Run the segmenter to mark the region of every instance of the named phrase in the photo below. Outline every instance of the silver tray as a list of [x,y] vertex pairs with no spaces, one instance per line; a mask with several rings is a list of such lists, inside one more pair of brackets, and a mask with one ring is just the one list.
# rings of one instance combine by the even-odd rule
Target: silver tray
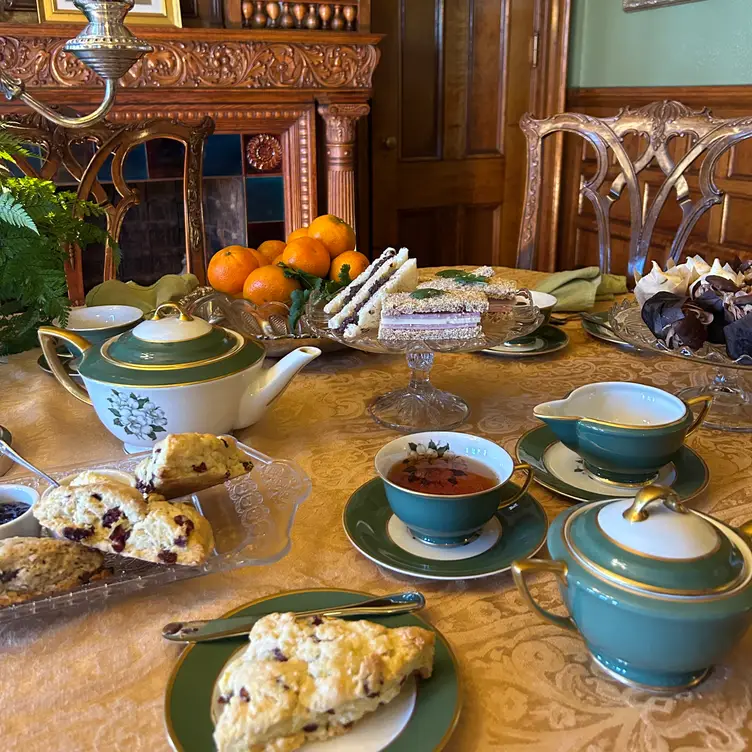
[[[206,563],[197,567],[159,565],[113,554],[105,554],[105,565],[113,570],[113,575],[65,593],[46,596],[0,609],[0,624],[32,616],[60,612],[120,596],[125,596],[170,583],[239,568],[273,563],[286,555],[290,547],[290,533],[297,509],[311,492],[311,481],[299,466],[291,461],[274,459],[237,441],[237,445],[255,464],[251,473],[182,499],[193,504],[211,523],[215,539],[215,551]],[[147,453],[141,453],[119,461],[72,465],[57,468],[47,472],[57,480],[88,469],[107,468],[131,472]],[[35,476],[13,477],[12,483],[27,485],[42,493],[49,485]]]

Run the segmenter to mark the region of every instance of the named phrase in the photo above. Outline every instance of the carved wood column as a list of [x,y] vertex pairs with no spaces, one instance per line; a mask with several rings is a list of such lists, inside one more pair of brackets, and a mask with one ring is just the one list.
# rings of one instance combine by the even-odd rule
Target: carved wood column
[[370,106],[365,103],[333,103],[320,105],[318,109],[326,124],[326,151],[328,212],[343,219],[355,228],[356,209],[355,204],[355,137],[357,120],[370,112]]

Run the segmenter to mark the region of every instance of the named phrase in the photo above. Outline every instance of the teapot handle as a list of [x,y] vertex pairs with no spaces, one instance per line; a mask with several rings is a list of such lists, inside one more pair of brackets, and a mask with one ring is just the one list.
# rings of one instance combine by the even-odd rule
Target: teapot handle
[[566,589],[567,566],[564,562],[553,560],[529,559],[513,562],[511,568],[514,581],[525,602],[545,620],[559,627],[572,631],[578,631],[575,623],[571,616],[563,617],[550,612],[538,605],[531,595],[525,579],[526,573],[552,572]]
[[38,337],[45,358],[51,369],[53,374],[66,390],[79,400],[92,406],[92,402],[87,391],[72,380],[62,364],[58,355],[54,340],[60,338],[81,352],[82,357],[91,345],[87,340],[74,333],[51,326],[41,326],[38,331]]

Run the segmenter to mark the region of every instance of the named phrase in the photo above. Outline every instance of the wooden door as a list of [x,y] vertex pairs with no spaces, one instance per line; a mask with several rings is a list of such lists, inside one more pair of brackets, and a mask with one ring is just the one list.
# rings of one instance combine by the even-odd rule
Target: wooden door
[[[526,165],[526,144],[518,125],[520,117],[529,109],[544,117],[549,106],[563,107],[566,72],[566,40],[569,0],[379,0],[373,4],[372,30],[386,35],[380,45],[382,57],[375,74],[372,113],[373,238],[375,253],[388,246],[407,245],[421,266],[465,264],[515,265]],[[544,89],[554,87],[554,97]]]

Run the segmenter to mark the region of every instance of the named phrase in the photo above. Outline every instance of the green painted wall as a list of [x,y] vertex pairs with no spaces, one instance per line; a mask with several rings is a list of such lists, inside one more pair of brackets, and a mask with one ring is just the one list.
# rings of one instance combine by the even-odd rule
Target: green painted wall
[[752,84],[752,0],[710,0],[637,12],[624,13],[621,0],[573,0],[570,49],[569,85],[573,87],[672,86]]

